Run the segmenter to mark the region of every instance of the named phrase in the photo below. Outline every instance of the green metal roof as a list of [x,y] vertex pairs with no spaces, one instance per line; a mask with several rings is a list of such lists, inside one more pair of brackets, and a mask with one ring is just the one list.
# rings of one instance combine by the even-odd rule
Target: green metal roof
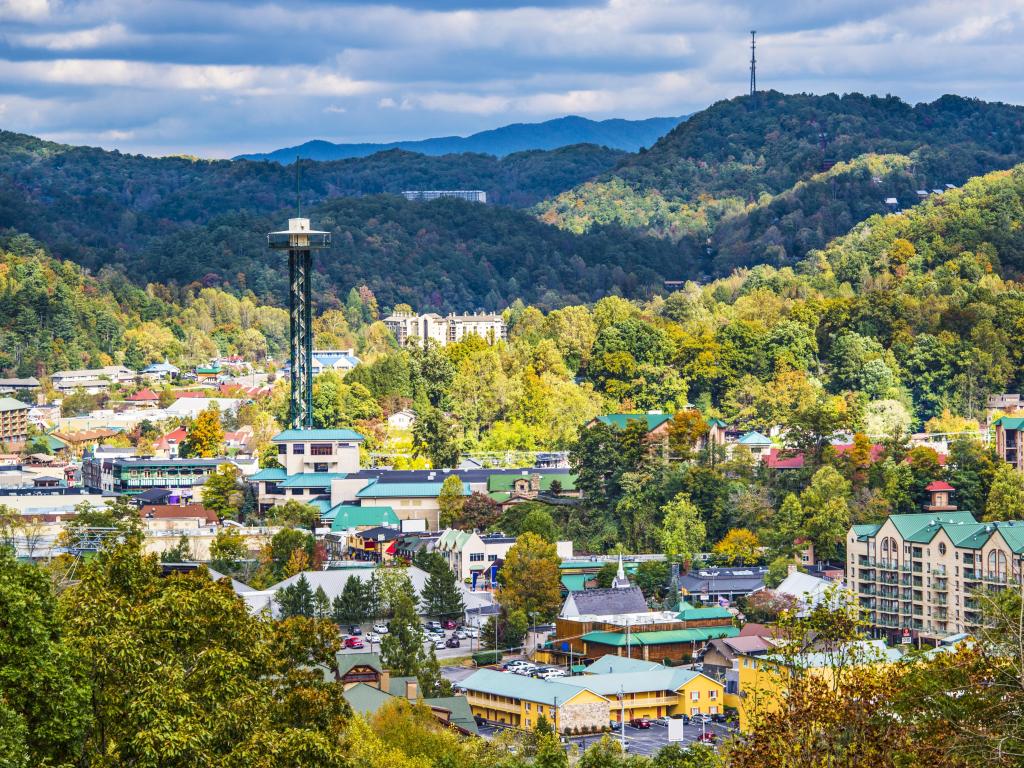
[[560,707],[582,692],[585,688],[551,680],[544,680],[501,672],[484,668],[478,670],[459,684],[466,690],[502,696],[554,706],[556,701]]
[[606,654],[584,669],[587,674],[606,674],[630,672],[648,672],[666,668],[662,664],[611,654]]
[[587,574],[567,574],[561,576],[561,583],[569,592],[578,591],[584,591],[586,582],[590,576]]
[[57,451],[66,449],[70,446],[68,443],[53,435],[45,435],[44,440],[51,451]]
[[6,397],[0,397],[0,411],[26,410],[30,410],[31,406],[17,399],[4,396]]
[[346,479],[347,473],[318,473],[312,472],[310,473],[300,473],[289,476],[278,484],[280,488],[329,488],[332,480],[337,479]]
[[562,679],[566,685],[577,686],[606,697],[620,693],[638,693],[658,691],[676,691],[701,674],[691,669],[662,667],[651,671],[638,671],[602,674],[584,675]]
[[367,652],[359,653],[343,653],[339,652],[335,655],[339,676],[343,676],[356,666],[368,666],[379,672],[383,672],[384,668],[379,654]]
[[[714,627],[641,632],[631,632],[629,642],[633,644],[648,646],[688,642],[702,642],[710,639],[738,636],[739,630],[733,626]],[[595,631],[583,635],[581,639],[585,642],[589,642],[616,647],[625,647],[627,643],[626,632]]]
[[365,439],[362,435],[352,430],[346,429],[288,429],[271,438],[273,442],[299,441],[361,441]]
[[576,489],[576,476],[566,473],[529,473],[520,475],[506,474],[496,474],[488,476],[488,491],[493,492],[511,491],[514,487],[515,482],[519,480],[529,480],[532,474],[539,474],[540,486],[541,491],[550,491],[552,482],[559,481],[563,490],[571,491]]
[[[443,482],[397,483],[382,483],[375,479],[355,494],[359,498],[434,498],[439,497]],[[471,495],[469,483],[462,482],[463,495],[467,496]]]
[[328,513],[331,508],[331,502],[327,499],[313,499],[305,503],[311,506],[315,507],[318,511],[321,517]]
[[859,524],[851,526],[857,538],[862,538],[874,536],[881,527],[881,524]]
[[652,431],[666,422],[672,420],[673,416],[668,414],[619,413],[617,414],[609,414],[596,417],[599,422],[603,423],[621,430],[631,423],[640,422],[645,424],[648,432]]
[[739,438],[738,443],[742,445],[771,445],[771,439],[756,431],[750,431]]
[[720,428],[724,428],[728,425],[723,419],[712,417],[705,420],[709,427],[711,426],[716,426]]
[[1024,418],[1020,417],[1015,417],[1003,416],[995,421],[993,425],[998,425],[1007,430],[1020,430],[1024,425]]
[[342,694],[353,710],[364,716],[373,714],[394,697],[390,694],[364,683],[359,683],[347,689]]
[[289,476],[284,468],[265,468],[254,474],[248,478],[252,481],[263,481],[276,482],[284,480]]
[[730,611],[723,607],[718,606],[702,607],[696,607],[688,606],[680,611],[677,616],[680,620],[689,621],[726,618],[731,619],[733,615]]
[[961,511],[950,512],[930,512],[894,515],[889,517],[904,540],[920,543],[929,543],[943,524],[976,524],[977,522],[971,512]]
[[995,523],[997,529],[1013,552],[1018,554],[1024,551],[1024,520]]
[[390,506],[357,506],[338,504],[330,510],[333,520],[331,530],[337,532],[357,528],[370,528],[387,525],[398,525],[400,521]]
[[428,706],[446,709],[450,712],[450,723],[474,735],[479,735],[477,725],[467,699],[463,696],[452,696],[450,697],[442,697],[424,698],[423,702]]

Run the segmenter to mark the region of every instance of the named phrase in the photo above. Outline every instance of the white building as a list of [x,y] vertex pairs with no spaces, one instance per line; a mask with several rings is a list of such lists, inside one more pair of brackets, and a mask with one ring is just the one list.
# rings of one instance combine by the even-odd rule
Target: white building
[[63,393],[69,393],[81,389],[90,394],[95,394],[109,390],[112,384],[120,384],[129,383],[135,380],[136,376],[135,372],[123,366],[116,365],[95,369],[83,369],[59,371],[52,374],[50,378],[54,388]]
[[470,202],[487,203],[487,197],[486,192],[481,190],[408,190],[401,193],[407,200],[414,201],[420,201],[433,200],[441,198],[455,198],[465,200]]
[[411,429],[416,419],[415,413],[411,409],[406,409],[397,412],[388,417],[387,421],[390,428],[400,430],[407,430]]
[[476,335],[492,344],[497,341],[507,339],[507,327],[500,313],[482,313],[460,315],[450,314],[445,317],[432,313],[420,315],[408,313],[394,313],[382,321],[395,336],[399,343],[404,345],[411,338],[415,337],[421,342],[429,340],[441,346],[460,341],[470,335]]

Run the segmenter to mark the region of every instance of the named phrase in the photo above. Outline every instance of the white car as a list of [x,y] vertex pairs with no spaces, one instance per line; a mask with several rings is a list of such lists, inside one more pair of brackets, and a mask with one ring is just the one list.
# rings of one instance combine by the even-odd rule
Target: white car
[[381,643],[381,635],[371,632],[364,635],[364,641],[372,643]]
[[434,648],[437,650],[443,650],[446,648],[445,641],[440,639],[434,641]]
[[478,638],[480,633],[478,627],[464,627],[462,631],[466,634],[468,638]]
[[378,623],[373,625],[372,630],[379,635],[388,634],[388,628],[386,624]]
[[461,640],[468,639],[469,635],[463,630],[457,630],[454,634],[454,636]]
[[566,675],[565,671],[558,669],[548,669],[537,674],[538,678],[547,680],[553,678],[565,677]]

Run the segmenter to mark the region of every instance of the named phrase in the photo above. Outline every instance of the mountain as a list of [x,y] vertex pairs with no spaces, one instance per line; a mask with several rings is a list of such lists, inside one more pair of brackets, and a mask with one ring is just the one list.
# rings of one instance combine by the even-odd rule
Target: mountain
[[[996,169],[1006,168],[1024,160],[1024,108],[947,95],[929,104],[910,105],[892,96],[782,94],[770,91],[720,102],[688,118],[646,152],[626,156],[615,169],[539,205],[535,212],[547,222],[581,233],[594,224],[615,224],[679,242],[688,262],[704,261],[704,274],[727,274],[732,268],[762,263],[790,264],[844,232],[866,216],[885,210],[884,199],[895,195],[903,208],[918,202],[917,190],[941,188]],[[880,176],[868,170],[878,154],[905,158]]]
[[268,160],[290,165],[297,157],[321,161],[363,157],[386,150],[397,149],[429,155],[443,155],[459,153],[482,153],[499,157],[527,150],[549,150],[576,144],[591,144],[633,152],[651,145],[681,122],[686,117],[657,117],[640,120],[612,119],[597,121],[577,116],[568,116],[539,123],[517,123],[463,137],[453,136],[399,142],[342,144],[319,140],[308,141],[298,146],[280,149],[267,153],[241,154],[234,159]]

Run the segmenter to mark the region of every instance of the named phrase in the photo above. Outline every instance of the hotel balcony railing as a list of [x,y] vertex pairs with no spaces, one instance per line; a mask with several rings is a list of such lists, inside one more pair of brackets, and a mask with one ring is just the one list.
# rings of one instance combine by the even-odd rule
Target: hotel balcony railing
[[987,583],[1003,584],[1007,584],[1007,574],[1005,573],[994,572],[988,571],[981,574],[982,580]]
[[873,595],[877,594],[877,590],[874,585],[866,584],[862,584],[859,588],[859,594],[864,595]]
[[946,576],[946,570],[945,566],[936,566],[930,569],[930,574],[938,576]]
[[948,580],[945,578],[935,578],[932,582],[932,587],[933,591],[946,591],[948,588]]
[[940,595],[935,597],[934,603],[939,606],[944,606],[948,605],[948,601],[946,595]]

